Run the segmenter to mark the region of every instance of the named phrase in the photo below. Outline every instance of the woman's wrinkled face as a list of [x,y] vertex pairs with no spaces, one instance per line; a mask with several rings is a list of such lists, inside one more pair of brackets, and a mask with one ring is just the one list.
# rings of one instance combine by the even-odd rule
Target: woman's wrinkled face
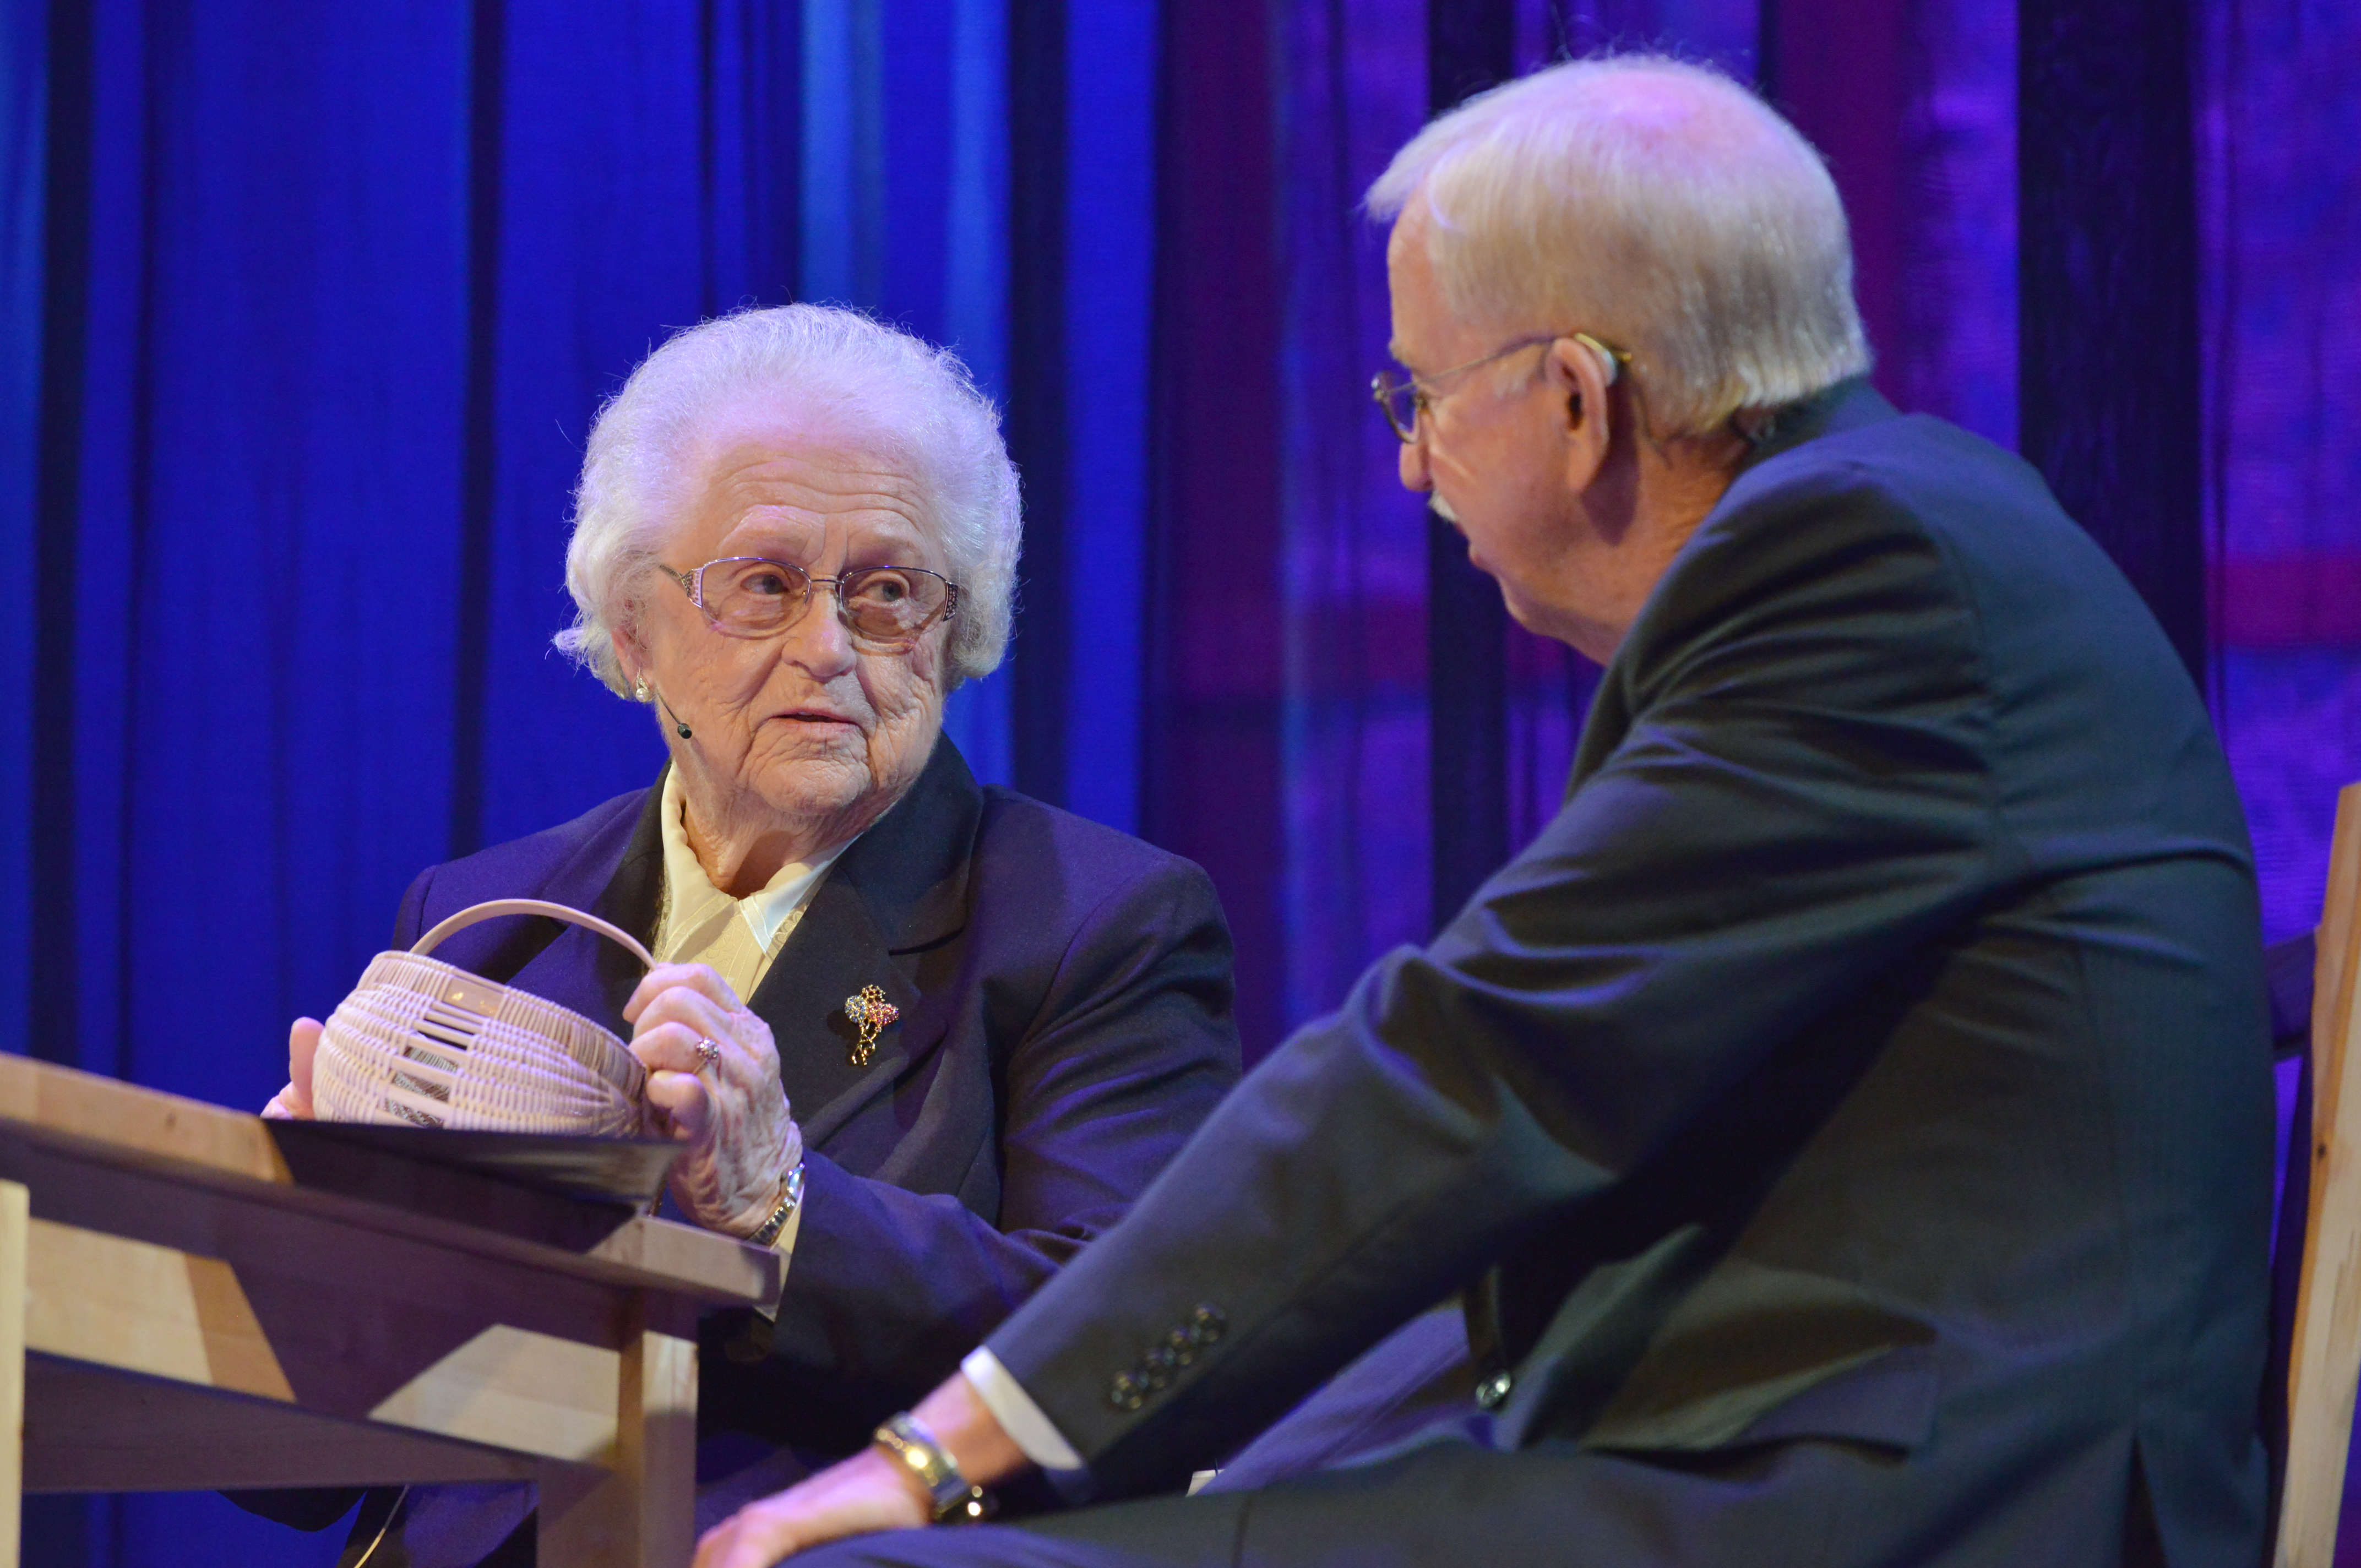
[[[648,582],[635,623],[617,636],[618,652],[632,678],[644,677],[694,734],[682,741],[666,717],[663,732],[695,801],[707,794],[733,815],[761,808],[789,822],[828,822],[827,840],[841,842],[898,801],[924,768],[941,728],[950,617],[936,621],[905,652],[860,645],[843,623],[828,584],[815,584],[808,609],[783,632],[748,638],[717,630],[678,586],[657,576]],[[690,463],[701,476],[660,563],[677,573],[725,557],[759,556],[798,566],[815,578],[893,564],[950,575],[943,553],[922,518],[917,482],[896,464],[856,448],[747,420],[723,425]]]

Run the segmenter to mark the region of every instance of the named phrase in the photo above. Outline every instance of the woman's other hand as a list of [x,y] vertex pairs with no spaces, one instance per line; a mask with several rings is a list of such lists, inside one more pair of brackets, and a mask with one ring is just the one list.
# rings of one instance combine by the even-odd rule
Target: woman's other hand
[[312,1095],[314,1061],[323,1028],[321,1021],[301,1016],[291,1026],[289,1040],[290,1081],[266,1106],[260,1114],[270,1119],[315,1119]]
[[[776,1208],[786,1175],[802,1156],[801,1137],[785,1097],[775,1046],[768,1025],[746,1008],[712,968],[700,964],[661,964],[645,976],[622,1011],[634,1028],[631,1050],[649,1071],[646,1093],[653,1130],[691,1146],[675,1165],[669,1184],[676,1203],[702,1226],[742,1237],[756,1232]],[[699,1041],[710,1039],[719,1052],[709,1066],[700,1059]]]

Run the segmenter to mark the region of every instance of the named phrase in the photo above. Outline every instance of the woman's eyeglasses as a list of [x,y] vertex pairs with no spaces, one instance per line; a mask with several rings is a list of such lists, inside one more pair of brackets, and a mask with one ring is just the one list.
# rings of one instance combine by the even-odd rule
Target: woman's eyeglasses
[[830,577],[815,577],[796,565],[760,557],[732,557],[714,560],[685,573],[664,567],[717,629],[736,636],[757,637],[782,632],[796,624],[809,608],[815,587],[825,584],[836,598],[838,617],[857,642],[882,652],[905,652],[938,620],[955,614],[961,589],[938,573],[897,565],[859,568]]

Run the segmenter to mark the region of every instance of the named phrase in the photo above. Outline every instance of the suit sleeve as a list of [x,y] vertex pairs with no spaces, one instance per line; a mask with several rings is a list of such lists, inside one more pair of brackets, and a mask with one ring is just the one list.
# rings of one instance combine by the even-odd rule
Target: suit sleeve
[[1938,546],[1874,492],[1838,487],[1743,552],[1701,534],[1633,632],[1602,696],[1629,724],[1533,845],[1488,882],[1426,950],[1397,950],[1361,978],[1340,1012],[1303,1028],[1254,1071],[1120,1226],[994,1333],[988,1345],[1083,1457],[1103,1497],[1170,1486],[1248,1437],[1354,1355],[1537,1233],[1582,1223],[1645,1158],[1665,1147],[1884,965],[1963,915],[1999,873],[1983,751],[1988,714],[1970,609]]
[[949,1194],[921,1194],[850,1173],[819,1153],[807,1155],[807,1209],[771,1349],[772,1387],[758,1397],[826,1412],[831,1434],[810,1433],[821,1447],[860,1442],[881,1418],[915,1402],[1043,1282],[1119,1219],[1238,1079],[1238,1045],[1232,1015],[1231,942],[1211,884],[1195,867],[1170,860],[1113,891],[1088,916],[1058,962],[1045,999],[1005,1059],[1000,1130],[1001,1203],[997,1227]]

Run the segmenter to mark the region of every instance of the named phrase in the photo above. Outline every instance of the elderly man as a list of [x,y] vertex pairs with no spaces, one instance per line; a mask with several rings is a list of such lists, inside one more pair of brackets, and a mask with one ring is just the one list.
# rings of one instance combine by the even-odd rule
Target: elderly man
[[[872,1449],[708,1535],[699,1568],[757,1568],[815,1541],[920,1524],[1031,1462],[1105,1503],[1027,1525],[870,1535],[815,1553],[825,1563],[2237,1563],[2258,1560],[2266,1484],[2255,1412],[2263,1347],[2271,1102],[2256,890],[2239,806],[2196,691],[2136,595],[2021,462],[1936,420],[1900,417],[1868,387],[1842,214],[1820,161],[1787,125],[1726,79],[1659,60],[1562,65],[1462,107],[1411,142],[1371,193],[1389,216],[1403,477],[1456,522],[1521,622],[1609,662],[1562,812],[1423,951],[1397,951],[1248,1077],[1132,1212]],[[1166,1497],[1398,1323],[1460,1291],[1485,1367],[1484,1403],[1384,1453],[1261,1488]]]

